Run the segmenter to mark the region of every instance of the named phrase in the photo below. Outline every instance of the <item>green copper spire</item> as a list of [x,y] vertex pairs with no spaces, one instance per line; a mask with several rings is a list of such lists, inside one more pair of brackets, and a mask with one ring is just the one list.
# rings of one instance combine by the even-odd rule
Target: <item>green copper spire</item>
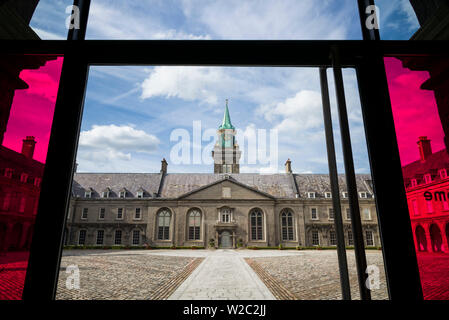
[[232,125],[229,113],[228,106],[228,99],[226,99],[226,104],[225,111],[223,119],[222,125],[220,125],[219,129],[234,129],[236,128]]

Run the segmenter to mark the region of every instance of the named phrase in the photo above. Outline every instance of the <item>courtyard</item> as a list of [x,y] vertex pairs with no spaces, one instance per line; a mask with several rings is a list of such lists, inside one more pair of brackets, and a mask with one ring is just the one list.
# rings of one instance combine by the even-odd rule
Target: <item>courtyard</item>
[[[341,293],[336,250],[244,250],[221,249],[217,250],[64,250],[62,259],[56,299],[91,299],[100,300],[117,299],[146,300],[150,299],[189,300],[226,300],[230,299],[285,300],[298,300],[341,299]],[[388,299],[381,251],[367,250],[368,265],[376,265],[379,269],[380,288],[371,290],[373,299]],[[354,252],[349,249],[347,254],[351,286],[352,299],[359,299]],[[67,278],[70,274],[65,272],[69,265],[78,267],[80,279],[79,289],[68,289],[66,285]]]

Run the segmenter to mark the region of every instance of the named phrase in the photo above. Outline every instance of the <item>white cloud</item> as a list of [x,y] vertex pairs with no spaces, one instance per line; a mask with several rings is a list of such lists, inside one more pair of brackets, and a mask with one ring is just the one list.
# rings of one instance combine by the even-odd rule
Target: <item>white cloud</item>
[[310,90],[301,90],[296,95],[274,105],[265,105],[260,107],[259,112],[263,114],[268,121],[275,122],[278,118],[281,121],[274,127],[281,132],[296,132],[299,130],[303,131],[305,130],[318,128],[322,126],[323,120],[321,113],[321,96],[318,92]]
[[168,98],[175,97],[190,101],[198,100],[204,103],[216,105],[218,101],[218,95],[227,92],[232,92],[231,87],[236,87],[239,81],[234,79],[221,68],[197,67],[172,67],[160,66],[151,70],[148,78],[143,81],[142,86],[142,93],[141,98],[145,99],[160,96]]
[[116,160],[126,161],[130,161],[132,152],[151,154],[156,149],[160,142],[158,138],[143,131],[134,129],[133,126],[101,125],[93,125],[91,130],[83,131],[80,133],[78,158],[84,160],[103,163],[112,162]]

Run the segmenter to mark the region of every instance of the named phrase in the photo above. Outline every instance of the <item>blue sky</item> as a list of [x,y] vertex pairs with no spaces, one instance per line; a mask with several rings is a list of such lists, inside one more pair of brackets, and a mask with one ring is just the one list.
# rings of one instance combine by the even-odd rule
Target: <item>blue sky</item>
[[[137,67],[91,67],[90,72],[77,159],[79,172],[159,172],[162,156],[169,160],[169,172],[213,172],[212,164],[176,164],[170,161],[170,152],[177,142],[169,139],[174,130],[184,129],[192,135],[192,121],[201,121],[202,128],[209,135],[199,146],[196,142],[190,151],[201,149],[208,153],[223,115],[225,99],[229,99],[229,105],[232,121],[240,134],[246,133],[249,138],[258,130],[278,130],[278,150],[277,169],[260,162],[253,165],[241,163],[241,172],[282,172],[285,159],[291,158],[294,172],[324,173],[328,171],[322,117],[318,70],[302,68],[233,68],[163,67],[159,66]],[[237,1],[231,0],[221,1],[183,0],[121,1],[93,0],[87,34],[89,39],[361,39],[356,0],[337,1],[261,0]],[[417,28],[417,23],[408,1],[378,1],[382,39],[408,39]],[[356,171],[362,173],[369,172],[355,73],[345,69],[344,74]],[[62,39],[66,36],[65,21],[67,14],[64,9],[72,2],[64,0],[41,1],[30,24],[43,39]],[[339,172],[343,172],[338,123],[334,121]],[[334,118],[337,117],[333,87],[333,75],[329,72],[330,89]]]

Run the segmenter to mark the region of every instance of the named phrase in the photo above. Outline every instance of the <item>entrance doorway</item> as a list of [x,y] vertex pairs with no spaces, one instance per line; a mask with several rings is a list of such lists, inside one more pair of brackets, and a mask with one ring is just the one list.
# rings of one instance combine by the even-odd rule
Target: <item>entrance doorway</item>
[[221,233],[220,246],[218,247],[223,248],[232,248],[232,242],[231,233],[227,231],[224,231]]

